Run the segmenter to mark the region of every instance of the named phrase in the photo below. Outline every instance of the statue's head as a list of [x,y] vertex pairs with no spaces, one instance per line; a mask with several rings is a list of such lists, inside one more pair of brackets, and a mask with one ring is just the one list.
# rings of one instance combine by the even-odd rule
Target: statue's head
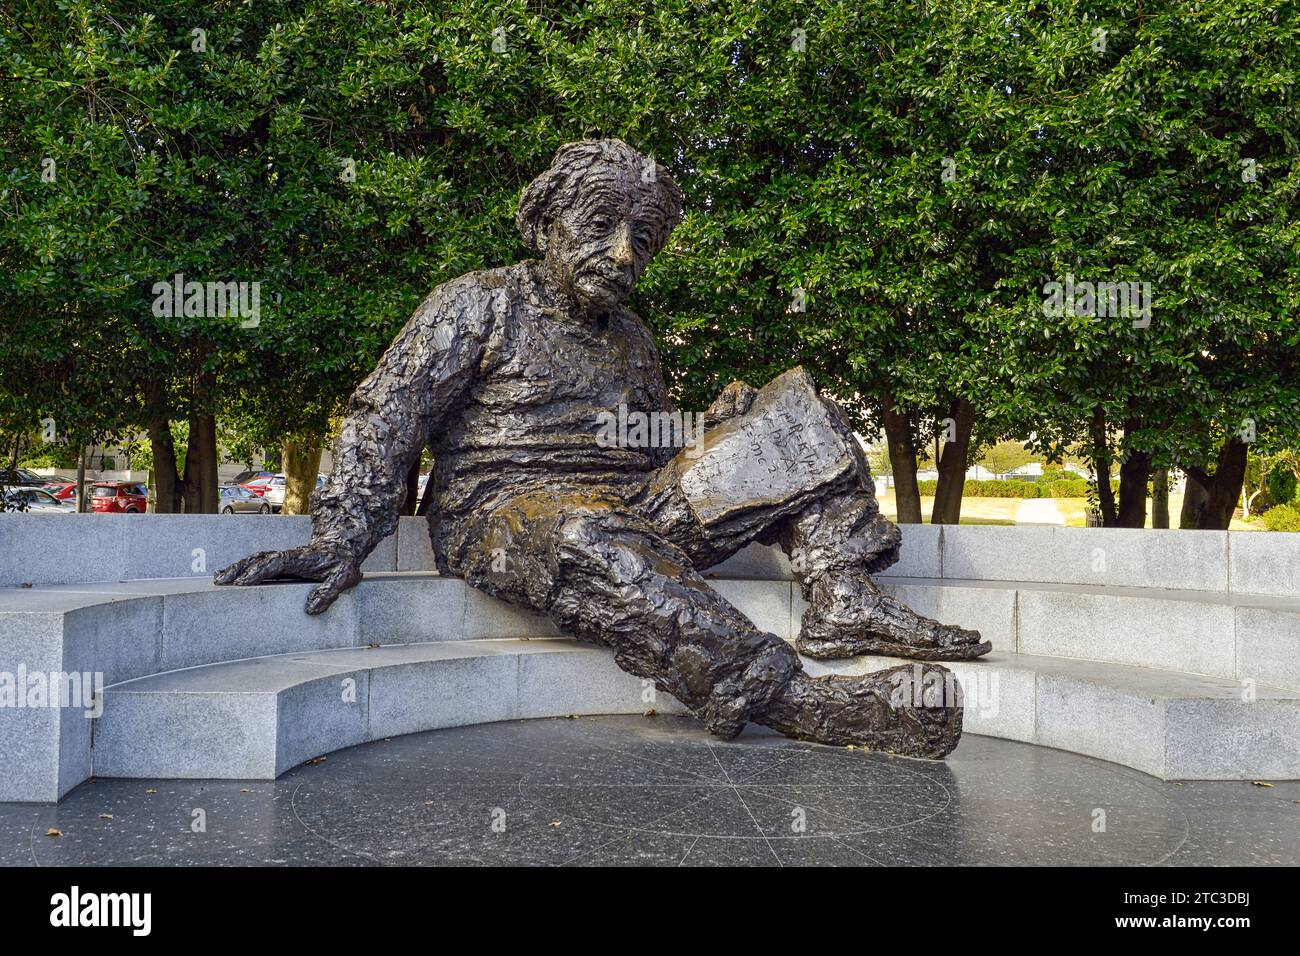
[[524,189],[515,221],[526,243],[541,255],[546,268],[565,291],[590,313],[607,311],[626,299],[648,263],[663,247],[682,215],[682,192],[664,168],[616,138],[569,143],[558,150],[550,168]]

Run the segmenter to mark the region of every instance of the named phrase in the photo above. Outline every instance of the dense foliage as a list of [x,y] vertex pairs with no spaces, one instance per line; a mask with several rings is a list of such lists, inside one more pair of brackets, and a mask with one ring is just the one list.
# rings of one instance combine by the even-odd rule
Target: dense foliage
[[[1077,447],[1104,473],[1122,464],[1118,501],[1103,481],[1099,504],[1110,523],[1141,524],[1152,471],[1181,466],[1194,478],[1183,525],[1227,526],[1222,507],[1239,493],[1247,443],[1265,452],[1300,445],[1300,174],[1295,90],[1300,72],[1300,21],[1294,1],[959,0],[898,4],[875,0],[594,0],[588,3],[263,0],[255,4],[12,0],[0,14],[0,430],[11,444],[52,418],[69,446],[145,429],[179,506],[209,510],[218,430],[261,444],[319,444],[339,406],[416,304],[439,281],[526,255],[511,222],[519,192],[563,141],[616,134],[668,165],[685,190],[689,214],[631,303],[656,327],[676,399],[699,410],[733,377],[759,384],[793,363],[805,363],[866,430],[885,426],[905,521],[919,454],[938,445],[941,490],[934,521],[956,521],[965,465],[1001,439],[1031,437],[1036,451],[1061,458]],[[260,282],[260,315],[157,315],[155,285],[177,275],[203,282]],[[1147,283],[1151,307],[1147,319],[1095,309],[1044,310],[1045,286],[1066,281]],[[184,468],[167,445],[180,422],[189,434]]]

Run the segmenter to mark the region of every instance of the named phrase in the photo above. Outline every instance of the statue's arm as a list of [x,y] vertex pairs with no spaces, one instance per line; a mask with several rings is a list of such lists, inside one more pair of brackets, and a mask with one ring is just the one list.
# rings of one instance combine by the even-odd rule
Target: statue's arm
[[395,530],[406,492],[405,478],[440,423],[460,406],[477,372],[493,324],[490,291],[468,276],[441,285],[419,307],[348,402],[346,418],[334,450],[333,473],[313,499],[313,532],[308,545],[282,552],[261,552],[217,572],[215,583],[243,585],[284,578],[320,581],[307,601],[307,613],[319,613],[361,578],[360,565],[377,544]]
[[333,472],[313,502],[313,545],[363,560],[377,544],[395,530],[406,492],[406,477],[441,422],[461,404],[478,370],[491,324],[487,292],[473,282],[457,279],[438,288],[419,308],[386,351],[375,369],[363,380],[349,400],[346,415],[334,452]]

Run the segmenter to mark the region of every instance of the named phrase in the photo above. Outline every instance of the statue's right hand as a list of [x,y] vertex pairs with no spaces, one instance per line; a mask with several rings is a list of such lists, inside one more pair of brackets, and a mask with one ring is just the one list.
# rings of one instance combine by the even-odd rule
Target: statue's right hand
[[214,583],[218,585],[248,586],[275,580],[303,580],[322,582],[310,594],[306,603],[307,614],[319,614],[329,607],[343,591],[355,585],[361,578],[359,563],[354,557],[308,544],[285,551],[265,551],[246,557],[214,574]]

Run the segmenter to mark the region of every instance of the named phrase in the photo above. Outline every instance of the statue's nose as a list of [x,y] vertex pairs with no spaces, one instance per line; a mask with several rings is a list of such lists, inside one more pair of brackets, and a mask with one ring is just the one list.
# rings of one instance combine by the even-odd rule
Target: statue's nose
[[612,252],[612,258],[616,265],[627,267],[634,264],[634,258],[632,246],[631,226],[625,223],[619,229]]

